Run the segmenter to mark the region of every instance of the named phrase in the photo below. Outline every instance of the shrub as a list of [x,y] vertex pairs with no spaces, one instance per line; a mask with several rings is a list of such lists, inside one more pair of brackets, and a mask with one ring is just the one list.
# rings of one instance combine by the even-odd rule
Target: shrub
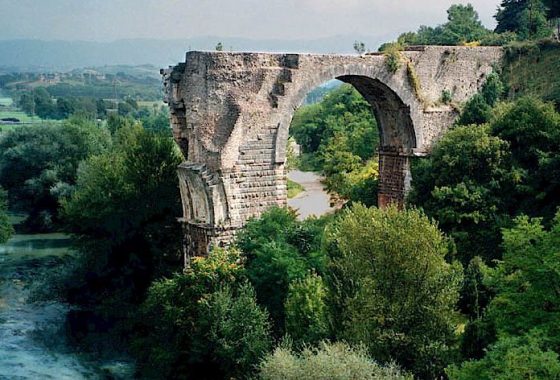
[[[252,305],[250,290],[238,294],[242,302],[233,309],[232,291],[244,283],[244,270],[239,252],[232,249],[228,250],[214,249],[207,258],[200,257],[194,258],[184,273],[176,274],[172,278],[155,281],[150,287],[145,301],[141,306],[139,319],[136,327],[137,335],[133,345],[135,354],[139,360],[139,369],[145,375],[158,378],[188,378],[204,370],[219,374],[223,368],[216,365],[214,353],[206,351],[211,347],[209,340],[213,339],[214,343],[225,344],[229,338],[225,339],[224,331],[229,328],[238,333],[236,324],[239,320],[240,305]],[[210,312],[217,317],[215,321],[208,319],[202,311]],[[259,312],[252,308],[247,312],[260,318]],[[222,309],[223,305],[232,306],[227,312]],[[231,291],[224,291],[228,287]],[[196,346],[198,351],[193,351]]]
[[296,354],[287,347],[279,347],[260,364],[259,374],[261,380],[349,380],[353,379],[368,380],[397,380],[412,379],[412,377],[405,374],[392,364],[385,367],[380,366],[370,359],[363,348],[354,348],[344,343],[321,343],[318,349],[305,348],[300,354]]
[[391,73],[395,74],[399,70],[402,65],[402,56],[401,52],[402,48],[399,44],[393,44],[386,47],[383,52],[385,56],[385,63],[387,68]]

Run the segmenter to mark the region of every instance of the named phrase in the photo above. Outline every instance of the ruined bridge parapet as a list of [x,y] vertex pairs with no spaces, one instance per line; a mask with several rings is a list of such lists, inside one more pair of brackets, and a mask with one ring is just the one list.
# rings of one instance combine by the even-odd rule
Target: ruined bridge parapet
[[[455,108],[440,101],[444,92],[451,94],[454,104],[461,104],[478,91],[495,64],[500,62],[503,52],[498,47],[442,47],[429,46],[401,52],[399,69],[394,73],[388,70],[386,57],[381,54],[357,56],[339,55],[197,52],[187,52],[186,62],[162,72],[164,80],[165,98],[170,108],[173,135],[188,161],[180,170],[180,176],[189,251],[198,254],[207,250],[210,244],[227,241],[250,217],[257,216],[273,205],[285,206],[287,196],[284,166],[289,126],[295,110],[303,101],[308,92],[327,81],[337,79],[352,84],[371,105],[379,125],[381,138],[379,202],[381,206],[395,202],[401,204],[410,185],[409,156],[429,154],[433,144],[452,124],[458,115]],[[211,177],[212,184],[210,193],[201,185]],[[193,215],[205,215],[205,220],[196,219]],[[207,236],[203,240],[194,236]]]

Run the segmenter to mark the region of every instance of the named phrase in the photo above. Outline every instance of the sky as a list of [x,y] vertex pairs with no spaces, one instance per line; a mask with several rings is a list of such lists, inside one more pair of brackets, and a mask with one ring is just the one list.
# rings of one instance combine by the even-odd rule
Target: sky
[[[141,38],[172,39],[190,38],[200,36],[241,37],[256,39],[315,39],[339,35],[378,36],[397,35],[406,31],[416,30],[420,25],[437,25],[446,22],[446,11],[452,3],[468,3],[460,0],[0,0],[0,39],[80,40],[106,42],[121,39]],[[485,25],[491,29],[495,25],[493,17],[500,0],[470,0]]]

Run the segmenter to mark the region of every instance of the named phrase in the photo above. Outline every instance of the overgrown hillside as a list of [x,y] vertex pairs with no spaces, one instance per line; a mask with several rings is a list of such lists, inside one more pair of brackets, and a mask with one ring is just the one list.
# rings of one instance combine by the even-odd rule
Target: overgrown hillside
[[536,96],[547,101],[553,101],[558,109],[560,109],[560,69],[560,43],[553,43],[548,41],[540,43],[524,43],[516,44],[506,47],[506,57],[504,61],[503,78],[508,90],[508,94],[510,98],[515,98],[520,96],[531,95]]

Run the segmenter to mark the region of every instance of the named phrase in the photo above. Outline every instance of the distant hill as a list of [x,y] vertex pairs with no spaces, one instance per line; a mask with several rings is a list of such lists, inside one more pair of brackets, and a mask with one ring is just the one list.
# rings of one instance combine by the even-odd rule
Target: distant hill
[[189,50],[213,50],[218,42],[222,42],[224,50],[243,51],[337,53],[352,53],[354,40],[364,41],[369,49],[375,49],[384,41],[389,40],[392,36],[351,36],[347,35],[313,40],[257,40],[242,38],[225,38],[214,36],[199,37],[180,40],[161,40],[149,39],[119,40],[112,42],[19,40],[0,40],[0,65],[1,71],[59,71],[85,67],[98,67],[108,65],[138,65],[149,64],[162,67],[174,64],[184,59],[185,52]]

